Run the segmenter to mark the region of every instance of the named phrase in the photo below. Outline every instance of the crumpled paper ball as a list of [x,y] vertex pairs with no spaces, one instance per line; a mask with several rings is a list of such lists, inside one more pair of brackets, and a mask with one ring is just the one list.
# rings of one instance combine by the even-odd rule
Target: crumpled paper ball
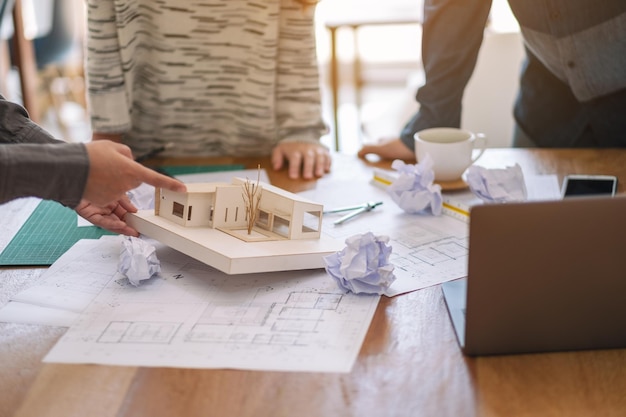
[[391,165],[398,173],[398,177],[388,186],[387,190],[394,202],[407,213],[411,214],[423,212],[428,210],[435,215],[440,215],[442,211],[442,203],[441,186],[434,183],[433,160],[428,154],[421,162],[414,165],[405,163],[400,160],[394,160]]
[[155,204],[154,200],[155,194],[155,187],[146,183],[142,183],[141,185],[127,192],[127,195],[132,204],[140,210],[154,209]]
[[518,163],[516,165],[502,169],[489,169],[478,166],[470,166],[467,172],[467,182],[471,191],[485,202],[498,203],[521,201],[527,200],[527,193],[523,173]]
[[341,288],[357,294],[361,293],[370,294],[383,294],[396,279],[393,273],[394,267],[389,261],[389,257],[392,251],[392,247],[387,245],[390,237],[384,236],[376,236],[370,232],[364,234],[351,236],[346,241],[346,247],[341,251],[325,257],[326,270]]
[[148,279],[161,272],[160,262],[156,255],[156,248],[146,241],[135,237],[125,236],[122,241],[122,246],[118,266],[118,272],[128,278],[131,284],[138,287],[141,281]]

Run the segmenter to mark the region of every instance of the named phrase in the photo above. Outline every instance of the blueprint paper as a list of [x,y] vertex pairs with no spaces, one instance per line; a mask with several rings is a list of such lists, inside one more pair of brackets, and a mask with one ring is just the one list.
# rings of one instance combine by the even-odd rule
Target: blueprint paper
[[[81,239],[76,243],[42,274],[41,279],[38,283],[13,296],[10,301],[0,309],[0,322],[9,322],[61,326],[68,327],[79,313],[83,311],[110,279],[117,266],[106,254],[118,251],[121,243],[120,236],[104,236],[99,239]],[[84,269],[85,264],[90,267]]]
[[56,261],[43,275],[41,282],[15,295],[11,300],[42,307],[55,308],[81,313],[106,284],[116,271],[121,242],[121,236],[104,236],[99,239],[83,239],[79,241]]
[[346,181],[342,184],[334,180],[333,187],[319,187],[314,190],[301,193],[305,197],[322,203],[328,208],[356,205],[368,201],[383,201],[383,204],[340,225],[333,225],[333,221],[345,213],[324,215],[322,233],[339,240],[344,240],[351,236],[368,232],[378,235],[389,236],[392,249],[389,261],[393,265],[396,281],[383,293],[388,296],[394,296],[466,276],[467,272],[468,238],[468,223],[447,215],[434,216],[430,214],[408,214],[395,204],[385,190],[371,185],[365,177],[361,182]]
[[344,294],[323,270],[237,275],[227,275],[160,244],[156,249],[162,268],[161,275],[135,287],[117,273],[112,274],[107,284],[45,358],[44,362],[87,363],[117,365],[201,368],[226,368],[260,370],[323,372],[349,372],[355,361],[379,300],[380,296]]
[[63,309],[57,308],[51,308],[45,307],[13,301],[9,301],[0,311],[0,322],[28,324],[47,325],[53,326],[68,327],[77,319],[78,313]]

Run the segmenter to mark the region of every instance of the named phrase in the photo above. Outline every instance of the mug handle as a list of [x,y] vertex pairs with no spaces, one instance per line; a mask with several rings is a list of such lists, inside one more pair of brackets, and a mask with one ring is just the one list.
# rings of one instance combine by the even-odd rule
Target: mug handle
[[474,151],[479,151],[477,156],[476,154],[476,156],[472,158],[471,163],[473,163],[481,157],[485,150],[486,149],[487,141],[486,135],[482,133],[476,133],[474,139]]

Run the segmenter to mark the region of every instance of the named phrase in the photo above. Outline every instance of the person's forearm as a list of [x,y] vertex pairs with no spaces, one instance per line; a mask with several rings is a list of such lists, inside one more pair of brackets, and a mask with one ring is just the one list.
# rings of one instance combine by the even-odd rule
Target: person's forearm
[[419,111],[404,128],[401,135],[401,140],[412,149],[414,144],[413,133],[431,127],[459,127],[461,122],[461,109],[464,90],[474,70],[492,0],[426,0],[424,6],[424,18],[422,40],[422,56],[425,74],[425,84],[417,91],[416,100],[420,103]]
[[84,191],[89,171],[89,161],[84,144],[62,144],[20,144],[0,145],[0,204],[17,198],[29,196],[55,200],[69,207],[75,207],[80,201]]

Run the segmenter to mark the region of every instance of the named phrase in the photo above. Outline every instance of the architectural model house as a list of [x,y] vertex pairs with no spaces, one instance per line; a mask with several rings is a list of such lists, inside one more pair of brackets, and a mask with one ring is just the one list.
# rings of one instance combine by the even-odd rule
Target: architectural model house
[[260,197],[252,234],[247,229],[250,218],[248,205],[243,197],[245,180],[234,178],[232,184],[222,183],[209,183],[187,184],[187,193],[179,193],[163,189],[157,189],[155,197],[155,214],[182,226],[189,227],[203,226],[220,230],[247,241],[294,239],[319,239],[321,232],[323,206],[298,197],[294,194],[265,183],[252,184],[258,187]]
[[231,183],[205,183],[187,184],[187,192],[179,193],[163,189],[155,189],[155,210],[142,210],[136,213],[127,213],[126,222],[142,234],[152,238],[229,274],[324,268],[324,257],[343,249],[345,243],[322,234],[322,221],[323,205],[263,182],[250,183],[247,179],[234,178]]

